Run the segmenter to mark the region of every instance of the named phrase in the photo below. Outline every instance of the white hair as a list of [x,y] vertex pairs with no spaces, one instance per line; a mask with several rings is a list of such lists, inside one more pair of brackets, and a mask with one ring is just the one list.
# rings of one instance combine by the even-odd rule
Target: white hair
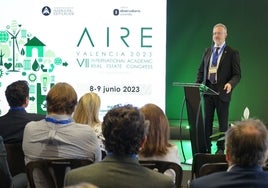
[[227,28],[224,24],[220,23],[219,23],[215,25],[214,25],[213,29],[217,27],[221,27],[225,29],[225,30],[227,34]]

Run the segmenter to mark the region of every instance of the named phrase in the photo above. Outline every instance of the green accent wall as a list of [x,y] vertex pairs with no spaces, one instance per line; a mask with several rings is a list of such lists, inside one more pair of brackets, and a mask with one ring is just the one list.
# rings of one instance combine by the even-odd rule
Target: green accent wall
[[[230,107],[229,121],[233,121],[240,120],[243,114],[244,108],[248,107],[250,111],[250,117],[259,118],[268,123],[268,47],[268,37],[267,33],[268,25],[268,1],[264,0],[258,0],[254,1],[250,0],[201,0],[167,0],[167,27],[166,88],[166,113],[170,121],[179,119],[182,108],[184,93],[183,88],[173,86],[172,82],[195,82],[197,70],[200,64],[202,55],[206,47],[212,45],[212,27],[217,23],[222,23],[226,25],[228,30],[227,44],[236,49],[240,52],[241,62],[242,78],[240,82],[234,90]],[[186,108],[184,107],[183,119],[187,119]]]

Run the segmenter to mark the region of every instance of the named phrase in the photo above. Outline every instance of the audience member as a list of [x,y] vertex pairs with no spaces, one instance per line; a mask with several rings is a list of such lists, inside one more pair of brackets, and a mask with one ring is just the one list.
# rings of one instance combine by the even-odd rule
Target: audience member
[[10,84],[6,89],[5,94],[8,103],[10,107],[9,111],[4,115],[0,117],[0,134],[3,138],[5,144],[18,143],[22,143],[24,129],[26,124],[31,121],[37,121],[45,118],[45,115],[41,115],[33,113],[27,113],[25,109],[28,105],[29,101],[29,87],[27,81],[21,80],[20,80]]
[[102,188],[128,187],[129,188],[143,187],[150,188],[159,188],[176,187],[172,180],[172,179],[167,176],[154,171],[140,165],[138,161],[137,154],[138,151],[142,146],[146,140],[146,135],[148,131],[148,123],[150,122],[145,121],[144,115],[139,110],[139,109],[130,105],[123,106],[117,106],[108,111],[103,120],[102,127],[103,134],[105,139],[104,143],[108,154],[101,162],[72,170],[67,173],[65,177],[65,185],[73,185],[82,182],[88,182]]
[[[28,123],[25,128],[23,142],[23,149],[25,156],[25,163],[36,160],[54,158],[73,158],[88,159],[93,161],[97,161],[101,160],[101,156],[100,149],[96,135],[90,127],[80,124],[74,122],[71,116],[77,103],[77,95],[73,87],[66,83],[58,83],[52,87],[48,93],[46,98],[47,104],[47,115],[45,119],[40,121]],[[34,180],[38,179],[37,186],[38,187],[46,186],[39,174]]]
[[268,171],[263,171],[262,166],[267,159],[268,145],[268,131],[263,122],[259,120],[250,119],[238,122],[233,126],[226,132],[226,159],[228,163],[229,167],[227,171],[215,173],[195,179],[191,182],[190,187],[193,188],[216,188],[236,187],[247,188],[261,188],[268,187]]
[[86,124],[93,128],[97,136],[101,149],[105,151],[104,145],[103,143],[104,139],[101,128],[101,122],[99,118],[99,113],[101,101],[99,95],[93,92],[91,92],[83,95],[79,100],[74,112],[73,117],[74,121],[77,123]]
[[[144,105],[140,110],[144,114],[145,118],[145,119],[150,121],[149,132],[147,136],[147,140],[144,145],[139,152],[139,159],[142,160],[157,160],[174,162],[175,163],[180,164],[180,160],[177,146],[170,143],[169,140],[170,131],[169,128],[169,123],[167,118],[161,108],[154,104],[148,104]],[[174,179],[175,181],[175,173],[171,171],[167,171],[166,173],[167,175],[171,175]]]
[[26,188],[28,183],[28,179],[27,178],[26,173],[20,173],[16,175],[13,178],[11,175],[7,161],[7,155],[5,147],[3,140],[3,139],[0,135],[0,178],[1,182],[0,184],[0,188]]

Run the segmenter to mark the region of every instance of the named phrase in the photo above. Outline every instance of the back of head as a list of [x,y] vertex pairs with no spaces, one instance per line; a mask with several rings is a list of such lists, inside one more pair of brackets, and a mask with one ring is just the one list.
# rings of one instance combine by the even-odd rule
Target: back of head
[[232,164],[236,164],[242,166],[246,166],[263,165],[267,158],[268,142],[268,134],[267,129],[263,123],[263,122],[259,120],[250,119],[235,123],[226,133],[226,143],[227,155],[229,155],[229,161]]
[[74,117],[75,122],[79,123],[92,125],[92,126],[97,123],[100,123],[99,117],[99,113],[101,101],[99,95],[93,92],[91,92],[83,95],[79,100],[74,112],[73,119]]
[[70,115],[73,113],[75,106],[77,103],[77,94],[73,87],[67,83],[61,82],[62,83],[58,83],[51,88],[46,97],[47,105],[47,110],[48,114],[54,113],[57,114],[66,114]]
[[147,140],[143,147],[139,153],[146,157],[149,157],[155,155],[163,155],[167,153],[168,148],[170,145],[168,141],[169,139],[169,124],[165,114],[164,113],[161,108],[154,104],[149,103],[145,105],[140,109],[143,114],[144,114],[145,118],[145,119],[150,121],[149,132],[147,136]]
[[129,155],[136,154],[141,146],[141,145],[145,138],[148,130],[148,123],[145,119],[143,114],[139,110],[138,108],[131,105],[127,105],[123,106],[116,106],[107,112],[107,113],[104,117],[102,125],[102,129],[103,135],[105,139],[105,147],[107,151],[119,156]]
[[29,89],[28,82],[23,80],[19,80],[19,81],[14,82],[9,85],[6,89],[5,93],[7,101],[8,102],[10,107],[19,107],[26,103],[29,96]]

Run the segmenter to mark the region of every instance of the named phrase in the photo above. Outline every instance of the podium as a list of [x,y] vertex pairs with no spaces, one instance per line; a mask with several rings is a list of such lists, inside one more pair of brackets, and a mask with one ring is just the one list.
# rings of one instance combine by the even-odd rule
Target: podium
[[195,153],[206,153],[207,148],[206,144],[205,133],[205,125],[203,120],[202,111],[202,101],[203,95],[219,95],[219,93],[204,85],[205,84],[193,83],[182,83],[174,82],[173,85],[174,86],[184,87],[184,89],[186,104],[187,111],[188,121],[190,128],[190,138],[192,149],[192,155],[193,157]]

